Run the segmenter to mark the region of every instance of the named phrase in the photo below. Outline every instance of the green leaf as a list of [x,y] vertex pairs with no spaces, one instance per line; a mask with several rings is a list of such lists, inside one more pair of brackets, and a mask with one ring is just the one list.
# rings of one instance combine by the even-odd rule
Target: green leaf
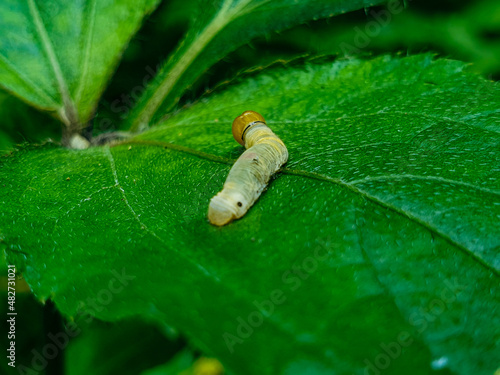
[[188,87],[194,83],[203,72],[236,48],[248,42],[254,37],[293,26],[310,20],[323,18],[384,2],[386,0],[309,0],[305,1],[287,0],[199,0],[199,5],[194,10],[192,24],[185,38],[177,50],[160,70],[131,113],[128,120],[133,131],[144,129],[151,123],[155,123],[175,106]]
[[94,320],[90,326],[78,331],[78,335],[71,340],[65,353],[65,373],[69,375],[80,375],[91,374],[98,375],[121,374],[139,374],[152,367],[156,367],[172,358],[182,347],[181,342],[167,340],[160,330],[154,325],[136,319],[110,324]]
[[5,0],[0,3],[0,30],[4,36],[0,40],[0,81],[2,86],[27,102],[44,110],[56,112],[60,119],[74,131],[92,117],[96,104],[126,45],[139,26],[144,16],[155,8],[159,0],[124,1],[98,0],[68,2],[60,0],[29,1]]
[[[283,67],[244,80],[189,107],[161,125],[121,145],[73,151],[48,145],[23,149],[3,159],[0,174],[0,231],[8,248],[9,261],[24,269],[24,276],[40,299],[52,298],[63,313],[81,319],[87,312],[107,321],[137,315],[161,321],[181,331],[203,352],[217,356],[231,372],[250,374],[330,374],[334,373],[435,374],[491,374],[497,369],[499,353],[499,225],[498,132],[500,128],[500,86],[469,73],[467,64],[420,55],[406,58],[381,57],[370,61],[326,61],[295,68]],[[221,229],[210,225],[206,217],[209,199],[220,190],[233,162],[243,150],[231,137],[230,125],[235,116],[248,109],[259,111],[289,148],[289,164],[243,218]]]

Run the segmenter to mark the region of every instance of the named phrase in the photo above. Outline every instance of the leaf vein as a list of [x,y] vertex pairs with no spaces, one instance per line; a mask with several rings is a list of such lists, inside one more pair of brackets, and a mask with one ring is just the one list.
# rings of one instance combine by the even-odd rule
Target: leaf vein
[[38,9],[34,1],[35,0],[28,0],[29,7],[32,18],[41,40],[41,42],[46,54],[58,85],[60,94],[64,105],[64,113],[61,114],[61,118],[67,125],[76,124],[78,123],[77,117],[77,113],[70,95],[69,90],[56,55],[52,44]]
[[90,4],[87,2],[89,8],[90,8],[88,20],[85,24],[87,25],[84,46],[84,56],[82,66],[82,74],[75,95],[75,101],[79,102],[84,88],[84,84],[88,74],[90,62],[90,53],[93,40],[93,34],[95,22],[96,4],[96,0],[90,0]]
[[118,179],[117,171],[115,162],[109,147],[104,147],[104,152],[109,161],[111,169],[115,183],[115,185],[119,190],[128,209],[132,214],[134,218],[145,231],[152,236],[162,243],[168,248],[172,250],[176,253],[182,258],[199,270],[203,272],[205,275],[210,277],[217,282],[220,282],[220,280],[217,276],[210,272],[198,263],[194,262],[180,251],[170,246],[159,236],[147,226],[141,220],[139,216],[134,209],[130,204],[125,192]]
[[60,108],[61,104],[57,102],[54,98],[41,87],[37,85],[13,66],[11,62],[2,54],[0,52],[0,58],[4,63],[6,68],[15,73],[23,82],[29,86],[35,91],[55,109]]

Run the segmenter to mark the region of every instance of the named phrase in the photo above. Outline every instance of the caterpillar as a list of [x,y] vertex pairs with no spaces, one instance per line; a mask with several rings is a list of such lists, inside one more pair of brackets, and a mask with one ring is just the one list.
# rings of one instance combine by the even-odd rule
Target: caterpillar
[[259,113],[252,111],[245,111],[232,122],[232,133],[235,140],[246,148],[245,152],[240,156],[231,169],[221,191],[211,199],[208,212],[209,221],[214,225],[222,226],[242,217],[259,197],[266,186],[270,178],[288,159],[288,150],[281,140],[266,124],[265,120]]

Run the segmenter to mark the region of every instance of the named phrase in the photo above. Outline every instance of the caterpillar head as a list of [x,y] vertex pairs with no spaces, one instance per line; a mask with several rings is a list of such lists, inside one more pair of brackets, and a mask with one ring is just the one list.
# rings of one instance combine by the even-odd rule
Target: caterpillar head
[[220,226],[228,224],[233,220],[242,217],[248,209],[247,199],[240,192],[233,190],[222,191],[212,198],[210,202],[208,216],[210,222],[215,225]]
[[255,123],[260,122],[265,124],[265,121],[262,115],[254,111],[245,111],[233,121],[232,128],[232,133],[235,140],[243,146],[245,146],[244,135],[249,126]]

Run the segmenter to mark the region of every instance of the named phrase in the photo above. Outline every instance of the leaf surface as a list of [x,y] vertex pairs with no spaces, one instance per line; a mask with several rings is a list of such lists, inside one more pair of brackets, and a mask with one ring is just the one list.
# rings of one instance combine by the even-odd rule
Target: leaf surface
[[[369,61],[337,61],[278,68],[244,80],[196,103],[157,127],[121,145],[72,151],[48,145],[23,149],[3,159],[0,171],[0,231],[11,261],[24,269],[24,276],[40,299],[52,298],[63,313],[81,319],[87,312],[107,321],[136,315],[159,320],[184,333],[205,353],[218,356],[227,368],[239,374],[362,374],[373,366],[387,374],[415,373],[491,374],[497,369],[499,353],[499,229],[498,131],[500,127],[500,86],[473,75],[463,63],[420,55],[406,58],[382,57]],[[221,229],[210,225],[206,217],[209,199],[221,189],[230,167],[243,150],[232,138],[230,128],[233,118],[248,108],[260,112],[287,146],[291,157],[285,169],[243,218]]]

